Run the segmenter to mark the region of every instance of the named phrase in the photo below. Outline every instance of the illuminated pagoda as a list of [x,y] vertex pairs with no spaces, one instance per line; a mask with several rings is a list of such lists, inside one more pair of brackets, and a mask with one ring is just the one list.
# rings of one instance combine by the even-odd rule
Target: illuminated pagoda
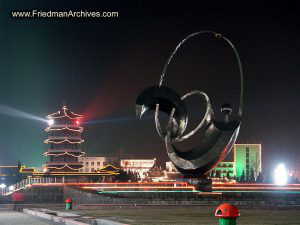
[[46,163],[44,167],[44,171],[52,173],[53,172],[57,173],[60,172],[76,172],[83,167],[83,163],[78,161],[78,157],[82,156],[86,153],[82,149],[82,144],[84,141],[81,137],[81,133],[83,132],[83,128],[80,125],[80,119],[83,117],[68,110],[66,106],[63,106],[61,110],[56,113],[51,114],[46,117],[48,121],[49,126],[45,129],[49,134],[48,138],[44,142],[49,145],[48,151],[44,153],[44,156],[50,156],[50,161]]

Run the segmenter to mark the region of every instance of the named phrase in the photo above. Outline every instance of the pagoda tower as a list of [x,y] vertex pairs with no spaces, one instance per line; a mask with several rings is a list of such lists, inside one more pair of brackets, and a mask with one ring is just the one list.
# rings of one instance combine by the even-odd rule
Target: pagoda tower
[[78,157],[82,156],[86,153],[82,149],[82,144],[84,141],[81,137],[81,133],[83,132],[83,128],[80,125],[80,119],[83,117],[68,110],[66,106],[63,106],[61,110],[56,113],[51,114],[46,117],[48,121],[49,126],[45,129],[49,134],[48,138],[44,142],[49,145],[48,149],[44,154],[44,156],[50,156],[50,161],[46,163],[44,170],[48,172],[75,172],[83,167],[83,163],[78,161]]

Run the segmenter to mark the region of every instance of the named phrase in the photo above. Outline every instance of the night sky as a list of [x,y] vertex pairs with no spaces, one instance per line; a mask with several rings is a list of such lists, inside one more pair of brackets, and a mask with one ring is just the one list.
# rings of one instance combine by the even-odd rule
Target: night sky
[[[280,162],[284,162],[290,170],[300,164],[299,99],[300,95],[299,68],[300,51],[299,30],[300,21],[295,6],[285,2],[235,1],[169,1],[125,1],[84,1],[80,4],[72,1],[6,1],[0,0],[0,165],[15,165],[19,160],[28,166],[40,166],[48,159],[41,154],[48,148],[43,142],[47,135],[44,130],[47,124],[38,120],[27,118],[17,111],[12,112],[11,108],[41,118],[59,110],[64,102],[70,110],[84,115],[84,142],[83,149],[89,154],[115,154],[118,149],[124,149],[127,154],[134,154],[138,157],[155,157],[162,163],[168,159],[163,142],[156,133],[153,113],[149,113],[142,121],[139,128],[135,115],[135,99],[143,89],[157,84],[165,62],[171,52],[184,37],[191,33],[202,30],[212,30],[221,33],[232,41],[238,50],[244,67],[245,85],[244,111],[240,133],[237,143],[262,143],[263,169],[273,168]],[[220,106],[226,102],[231,103],[236,114],[239,94],[239,77],[237,64],[232,51],[226,43],[206,36],[199,36],[190,40],[181,48],[169,67],[164,84],[172,88],[182,95],[189,91],[197,89],[205,91],[210,97],[215,112],[221,117]],[[11,10],[63,10],[118,11],[119,18],[61,18],[42,18],[20,19],[12,18]],[[204,107],[203,101],[195,97],[187,101],[190,118],[188,129],[192,129],[202,119]],[[197,142],[197,136],[180,147],[187,149]]]

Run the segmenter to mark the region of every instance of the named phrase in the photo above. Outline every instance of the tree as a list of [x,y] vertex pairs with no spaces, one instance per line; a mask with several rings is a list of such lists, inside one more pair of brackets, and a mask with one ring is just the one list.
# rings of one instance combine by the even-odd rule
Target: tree
[[238,181],[236,176],[237,175],[233,176],[233,180],[236,181]]
[[133,172],[129,170],[128,173],[128,180],[132,182],[138,182],[140,179],[139,173],[137,172]]
[[221,174],[220,170],[216,170],[216,174],[215,177],[217,178],[221,178]]
[[226,177],[229,181],[231,179],[230,172],[231,171],[227,171]]
[[244,183],[242,182],[246,182],[246,177],[245,172],[243,169],[242,175],[240,177],[239,182]]
[[257,174],[256,182],[259,183],[263,183],[263,177],[262,172],[259,172],[258,176]]
[[273,183],[273,177],[271,172],[267,172],[264,180],[264,183]]
[[248,182],[255,182],[254,170],[255,169],[251,168],[249,177]]
[[116,180],[122,182],[128,182],[129,178],[128,173],[126,171],[122,170],[121,169],[118,175],[116,175]]
[[289,180],[289,183],[292,184],[299,184],[299,179],[293,175],[292,175]]

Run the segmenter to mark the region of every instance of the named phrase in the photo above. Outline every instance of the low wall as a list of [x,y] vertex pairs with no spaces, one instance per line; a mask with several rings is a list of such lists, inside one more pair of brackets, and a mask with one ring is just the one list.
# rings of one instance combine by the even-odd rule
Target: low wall
[[[174,192],[170,193],[164,192],[127,193],[109,194],[98,194],[97,192],[82,190],[75,188],[64,186],[66,187],[35,187],[24,191],[26,198],[25,204],[31,204],[40,205],[49,204],[49,206],[62,207],[66,198],[72,198],[74,203],[74,207],[80,207],[80,205],[86,207],[98,205],[115,204],[123,206],[138,205],[178,205],[205,206],[215,206],[225,202],[231,203],[240,206],[254,207],[255,206],[266,207],[277,206],[275,207],[287,206],[285,207],[300,206],[300,194],[268,193],[256,193],[252,192],[232,193],[224,193],[221,195],[208,195],[190,192],[185,193],[181,192]],[[12,203],[11,196],[1,197],[1,203]]]

